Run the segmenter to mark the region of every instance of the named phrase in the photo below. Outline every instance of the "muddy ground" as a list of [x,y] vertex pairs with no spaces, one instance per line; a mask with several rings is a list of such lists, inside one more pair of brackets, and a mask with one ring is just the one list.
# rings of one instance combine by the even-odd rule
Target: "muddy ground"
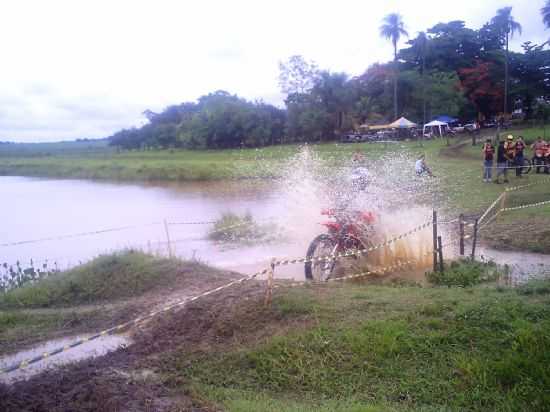
[[[154,320],[134,333],[134,344],[101,357],[42,373],[26,381],[21,381],[9,386],[0,385],[0,411],[212,411],[218,409],[190,393],[181,390],[182,384],[174,374],[166,374],[173,368],[185,368],[185,361],[180,358],[182,352],[191,356],[215,350],[226,350],[246,342],[263,341],[296,325],[297,320],[290,322],[276,311],[263,306],[265,288],[260,281],[250,281],[241,286],[233,287],[192,303],[179,311]],[[180,356],[174,356],[177,349]]]
[[6,309],[5,313],[33,315],[40,316],[56,316],[60,321],[39,333],[35,333],[31,330],[21,330],[15,334],[5,333],[0,333],[0,355],[4,355],[27,349],[38,343],[72,335],[92,333],[123,323],[181,299],[224,284],[234,279],[243,277],[243,275],[235,272],[213,269],[203,265],[182,265],[177,274],[176,280],[169,288],[152,291],[131,299],[125,299],[111,302],[65,307]]

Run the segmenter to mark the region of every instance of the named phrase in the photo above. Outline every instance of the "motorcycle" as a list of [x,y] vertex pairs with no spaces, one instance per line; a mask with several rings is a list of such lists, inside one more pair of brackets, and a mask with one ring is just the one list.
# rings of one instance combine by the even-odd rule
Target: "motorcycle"
[[[327,232],[319,235],[313,239],[308,248],[306,253],[305,274],[306,280],[326,281],[334,275],[334,271],[336,264],[336,260],[329,257],[352,250],[362,250],[367,249],[370,244],[369,240],[374,230],[373,225],[376,220],[376,216],[371,211],[351,211],[332,209],[326,209],[321,211],[322,215],[328,216],[331,220],[320,223],[327,228]],[[316,259],[320,257],[328,257],[328,259]]]

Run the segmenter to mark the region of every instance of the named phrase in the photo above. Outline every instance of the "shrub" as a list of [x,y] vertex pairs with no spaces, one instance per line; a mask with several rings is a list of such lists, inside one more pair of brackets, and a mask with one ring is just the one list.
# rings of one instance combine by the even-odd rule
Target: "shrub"
[[427,272],[426,276],[429,282],[435,285],[467,287],[486,282],[496,280],[499,276],[498,268],[494,262],[479,262],[467,260],[452,261],[450,265],[444,267],[443,273],[439,272]]

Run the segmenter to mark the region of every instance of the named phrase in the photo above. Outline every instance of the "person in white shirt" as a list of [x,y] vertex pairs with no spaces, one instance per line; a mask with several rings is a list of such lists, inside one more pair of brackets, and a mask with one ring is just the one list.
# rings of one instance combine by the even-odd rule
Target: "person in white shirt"
[[417,175],[418,176],[422,176],[425,172],[429,177],[434,177],[430,169],[426,164],[425,159],[425,155],[421,155],[415,163],[415,171]]

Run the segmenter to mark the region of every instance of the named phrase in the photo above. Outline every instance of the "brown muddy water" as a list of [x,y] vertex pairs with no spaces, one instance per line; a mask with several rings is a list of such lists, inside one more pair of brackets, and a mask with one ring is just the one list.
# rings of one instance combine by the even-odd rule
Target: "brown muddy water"
[[[293,174],[293,181],[275,182],[257,181],[141,184],[137,183],[116,183],[81,180],[68,180],[16,177],[0,177],[0,190],[3,195],[0,210],[4,218],[0,230],[0,264],[14,265],[17,260],[24,266],[32,259],[36,267],[47,262],[48,266],[63,269],[85,262],[100,254],[131,248],[164,255],[168,253],[167,236],[163,221],[167,220],[172,253],[184,259],[196,259],[214,266],[251,274],[266,267],[272,258],[303,258],[309,242],[325,229],[319,224],[327,219],[320,214],[321,209],[329,205],[327,199],[321,199],[315,179],[310,176]],[[184,224],[194,222],[212,222],[228,211],[241,215],[249,213],[260,223],[274,223],[277,228],[276,241],[229,244],[210,241],[207,236],[212,224]],[[387,236],[396,235],[428,220],[429,209],[411,208],[405,211],[388,213],[381,217]],[[277,268],[277,277],[303,279],[303,264]],[[430,234],[425,239],[416,238],[409,245],[410,252],[417,255],[425,248]],[[374,202],[368,202],[368,209],[376,209]]]
[[[125,334],[111,335],[102,337],[95,340],[86,342],[81,345],[38,362],[9,373],[0,374],[0,383],[10,384],[17,381],[27,379],[32,376],[47,369],[86,359],[92,358],[103,355],[109,352],[131,344],[131,339]],[[74,336],[61,339],[52,340],[36,346],[34,348],[9,355],[0,358],[0,369],[41,355],[79,340],[82,336]]]

